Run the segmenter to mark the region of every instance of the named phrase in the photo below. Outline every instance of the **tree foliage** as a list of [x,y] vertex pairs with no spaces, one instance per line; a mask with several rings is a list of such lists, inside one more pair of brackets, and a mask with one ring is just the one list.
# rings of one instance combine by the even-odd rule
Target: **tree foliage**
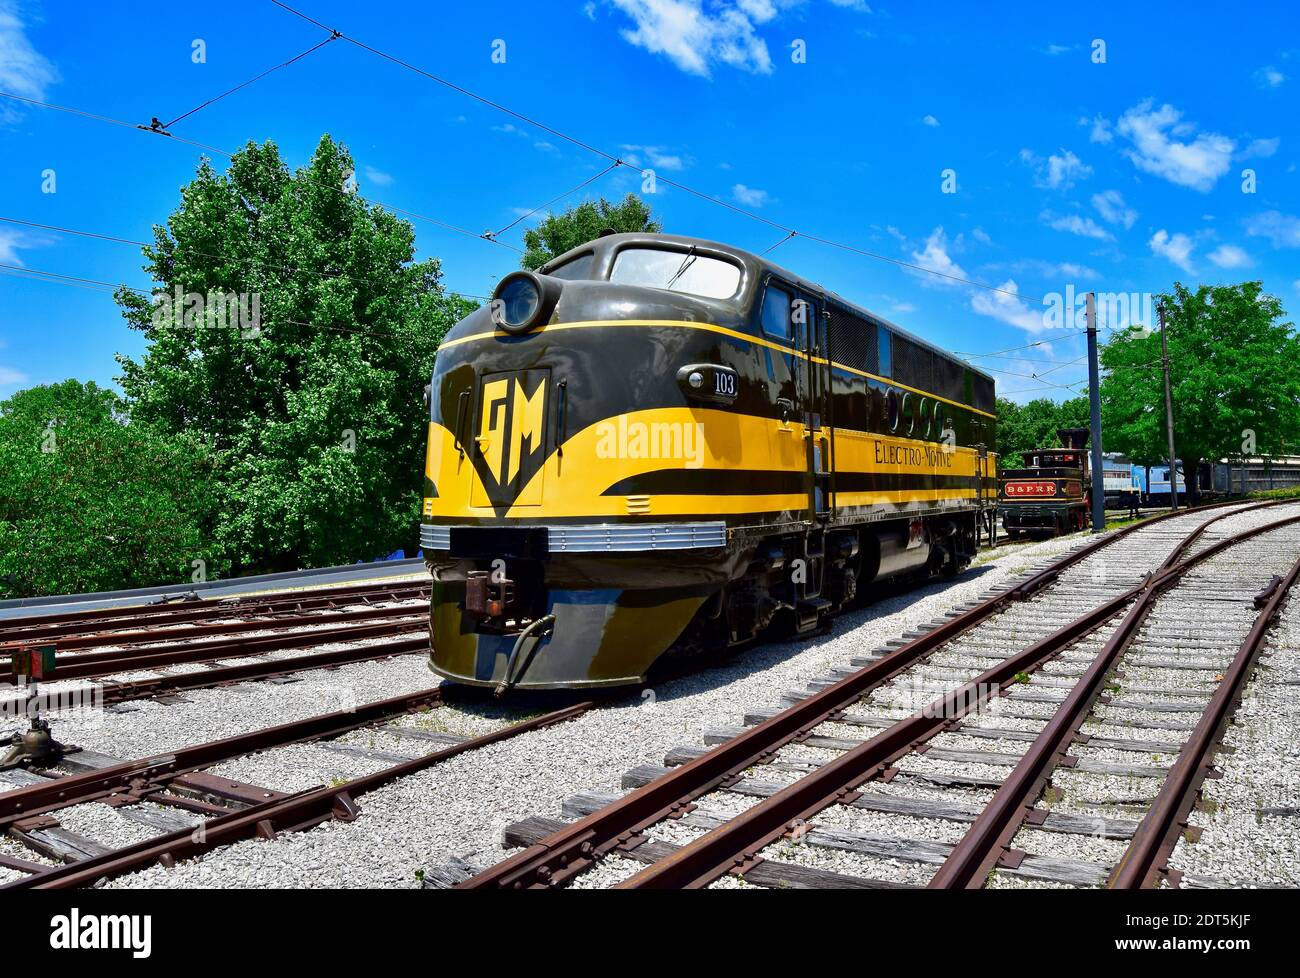
[[20,597],[132,587],[190,578],[195,560],[202,560],[205,573],[216,574],[225,568],[209,545],[212,464],[204,447],[185,437],[166,437],[126,421],[123,401],[112,391],[70,380],[59,384],[29,388],[0,403],[0,597]]
[[[1295,453],[1300,447],[1300,342],[1278,299],[1263,292],[1261,281],[1235,285],[1198,287],[1194,292],[1176,283],[1173,293],[1158,297],[1164,306],[1169,353],[1176,448],[1187,472],[1194,472],[1201,461],[1230,457]],[[1134,326],[1114,337],[1100,352],[1106,373],[1101,386],[1106,450],[1124,452],[1138,462],[1163,461],[1167,451],[1160,335]]]
[[628,193],[621,203],[613,204],[603,198],[596,202],[586,201],[560,214],[549,214],[537,227],[525,231],[525,251],[522,261],[523,268],[536,269],[552,258],[599,236],[603,230],[612,229],[617,232],[661,232],[663,225],[652,219],[649,205],[637,195]]
[[421,405],[437,345],[450,327],[474,305],[444,293],[437,259],[417,261],[411,224],[362,199],[351,182],[354,162],[345,147],[324,136],[307,167],[291,173],[273,143],[246,145],[220,175],[204,160],[165,226],[154,227],[154,245],[144,248],[145,269],[167,295],[240,294],[260,305],[260,322],[222,326],[210,302],[179,324],[157,315],[150,298],[123,290],[116,297],[128,324],[144,333],[149,344],[142,360],[118,356],[133,422],[208,445],[215,464],[216,546],[238,568],[272,570],[346,562],[416,545],[426,417]]
[[997,401],[997,447],[1000,468],[1015,468],[1023,465],[1023,455],[1035,449],[1058,445],[1057,429],[1070,427],[1087,427],[1089,423],[1089,407],[1087,397],[1077,397],[1058,403],[1046,398],[1033,399],[1022,405],[1001,397]]

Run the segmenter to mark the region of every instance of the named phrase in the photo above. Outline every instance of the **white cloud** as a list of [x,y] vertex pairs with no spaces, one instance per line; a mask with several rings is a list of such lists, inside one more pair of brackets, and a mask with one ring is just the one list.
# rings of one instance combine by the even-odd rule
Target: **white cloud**
[[24,383],[28,378],[25,374],[13,368],[0,364],[0,388]]
[[1300,219],[1274,210],[1265,212],[1247,220],[1246,227],[1248,235],[1266,237],[1275,248],[1300,247]]
[[1162,256],[1189,274],[1195,274],[1195,270],[1191,260],[1191,253],[1193,249],[1193,242],[1187,235],[1180,233],[1170,234],[1164,229],[1159,229],[1150,240],[1149,245],[1153,253]]
[[[773,61],[766,42],[757,32],[757,28],[767,24],[788,10],[801,7],[807,0],[607,0],[631,20],[634,25],[619,32],[626,41],[653,54],[663,55],[684,72],[708,78],[717,63],[760,74],[773,71]],[[829,0],[833,6],[866,14],[873,12],[865,0]],[[788,42],[784,37],[779,43],[783,47]]]
[[[948,242],[943,227],[936,227],[927,239],[923,250],[911,252],[911,257],[916,264],[930,270],[961,278],[967,278],[966,272],[948,255]],[[954,286],[958,283],[921,272],[922,281],[928,284]]]
[[583,7],[583,12],[590,20],[595,21],[596,19],[596,4],[590,0]]
[[1080,125],[1090,127],[1089,139],[1091,143],[1106,144],[1112,143],[1114,136],[1110,121],[1099,115],[1090,120],[1086,117],[1080,118]]
[[21,245],[22,236],[20,232],[0,229],[0,262],[19,266],[23,264],[17,253],[18,249]]
[[941,122],[933,115],[927,114],[922,118],[921,123],[929,127],[939,127]]
[[1300,279],[1297,279],[1293,284],[1297,292],[1300,293]]
[[1228,170],[1236,146],[1235,141],[1218,133],[1198,132],[1195,125],[1182,121],[1182,113],[1169,104],[1154,109],[1152,101],[1148,99],[1124,113],[1117,125],[1117,131],[1133,145],[1123,153],[1141,170],[1161,177],[1175,184],[1207,193]]
[[624,161],[635,167],[643,167],[643,160],[648,162],[649,166],[657,170],[670,171],[681,171],[686,164],[686,160],[680,155],[669,151],[663,147],[625,144],[621,147],[625,152]]
[[734,198],[738,202],[749,207],[760,208],[770,200],[767,191],[749,187],[738,182],[732,189]]
[[1256,139],[1250,142],[1238,157],[1239,159],[1260,158],[1268,158],[1275,154],[1280,144],[1280,139],[1275,137],[1268,139]]
[[[40,232],[34,232],[0,227],[0,262],[12,265],[25,266],[19,254],[20,249],[48,247],[57,242],[53,237]],[[0,340],[0,348],[4,345]]]
[[1070,262],[1057,263],[1038,259],[1021,259],[1002,266],[990,266],[1009,268],[1014,274],[1032,274],[1047,279],[1063,277],[1074,280],[1098,277],[1098,272],[1090,267]]
[[1053,56],[1058,56],[1075,49],[1075,45],[1062,45],[1053,43],[1046,46],[1041,52]]
[[1083,162],[1071,151],[1061,149],[1059,154],[1052,154],[1045,160],[1028,149],[1021,149],[1020,159],[1035,170],[1035,182],[1037,186],[1052,189],[1070,189],[1076,180],[1087,178],[1092,172],[1092,168]]
[[1258,85],[1263,88],[1275,88],[1279,87],[1287,80],[1287,76],[1279,70],[1270,65],[1261,68],[1256,71],[1254,75],[1255,80]]
[[[28,98],[44,101],[47,87],[60,80],[58,72],[48,60],[33,48],[25,33],[25,26],[19,14],[17,4],[11,0],[0,0],[0,89]],[[0,123],[12,122],[21,117],[21,112],[11,100],[4,100],[0,107]]]
[[1014,280],[1009,279],[997,287],[1005,291],[976,290],[972,295],[970,302],[971,308],[978,314],[994,318],[1014,326],[1032,334],[1040,333],[1046,329],[1043,310],[1030,307],[1027,303],[1013,295],[1006,293],[1018,293],[1018,286]]
[[1248,267],[1253,264],[1249,255],[1241,248],[1235,245],[1224,244],[1208,254],[1209,259],[1221,268],[1232,269]]
[[379,170],[371,166],[367,165],[363,168],[363,173],[368,181],[376,185],[385,187],[392,184],[394,178],[389,174]]
[[771,73],[772,61],[765,41],[755,33],[755,27],[773,18],[777,11],[771,0],[741,0],[737,3],[719,3],[705,10],[701,0],[612,0],[612,4],[634,21],[635,29],[623,29],[619,32],[626,41],[651,53],[664,55],[682,71],[707,78],[714,63],[720,63],[756,73]]
[[1126,204],[1120,191],[1112,189],[1093,195],[1091,201],[1104,220],[1113,224],[1122,224],[1125,229],[1130,229],[1139,215],[1135,210]]
[[1090,218],[1086,218],[1079,215],[1068,215],[1056,217],[1049,212],[1044,212],[1040,217],[1053,229],[1099,240],[1113,240],[1113,235],[1107,231]]
[[971,233],[971,236],[980,242],[986,245],[992,245],[993,243],[990,235],[980,227],[976,227]]

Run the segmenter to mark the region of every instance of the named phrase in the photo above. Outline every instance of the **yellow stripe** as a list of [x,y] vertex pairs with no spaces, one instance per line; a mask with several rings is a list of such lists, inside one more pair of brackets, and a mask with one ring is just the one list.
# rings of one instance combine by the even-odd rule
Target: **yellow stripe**
[[[591,327],[644,326],[691,328],[717,333],[736,339],[821,364],[826,364],[853,374],[892,386],[994,419],[996,415],[902,383],[895,380],[853,368],[839,362],[820,357],[810,357],[805,353],[781,344],[715,324],[683,321],[660,320],[650,321],[628,320],[603,320],[553,324],[537,329],[533,333],[550,332]],[[473,341],[492,338],[509,339],[512,335],[501,331],[482,333],[446,341],[439,347],[439,351]]]

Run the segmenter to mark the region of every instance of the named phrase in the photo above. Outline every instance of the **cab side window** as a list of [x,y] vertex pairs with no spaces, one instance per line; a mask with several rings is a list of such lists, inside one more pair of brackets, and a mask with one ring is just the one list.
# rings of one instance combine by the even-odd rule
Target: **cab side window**
[[764,296],[761,313],[763,332],[767,335],[788,343],[791,338],[791,293],[769,283]]
[[878,356],[879,376],[887,378],[892,377],[892,334],[883,326],[878,326]]

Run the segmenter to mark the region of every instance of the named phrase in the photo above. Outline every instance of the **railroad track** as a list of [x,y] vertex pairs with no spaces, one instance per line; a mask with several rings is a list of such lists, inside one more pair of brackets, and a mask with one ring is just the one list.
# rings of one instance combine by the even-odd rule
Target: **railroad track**
[[[421,581],[304,589],[252,596],[217,599],[157,600],[154,604],[126,606],[26,616],[0,622],[0,644],[45,640],[70,640],[69,648],[110,643],[113,633],[126,633],[126,640],[130,642],[132,631],[154,636],[164,629],[196,622],[208,622],[187,635],[175,635],[190,638],[247,628],[252,620],[277,616],[292,616],[312,612],[428,597],[429,585]],[[239,622],[221,623],[219,619],[238,618]]]
[[628,771],[621,798],[589,793],[568,798],[563,811],[573,822],[537,817],[509,826],[504,841],[525,850],[459,884],[464,888],[576,886],[699,887],[722,881],[768,886],[847,887],[1153,884],[1160,875],[1259,647],[1259,640],[1296,577],[1292,556],[1300,550],[1300,504],[1274,503],[1182,513],[1140,524],[1080,548],[917,634],[864,656],[848,668],[787,697],[779,709],[746,717],[750,730],[717,730],[705,738],[717,746],[672,751],[665,767]]
[[[442,690],[434,687],[131,759],[84,748],[66,755],[57,768],[0,770],[0,883],[13,888],[68,888],[96,883],[156,865],[167,866],[252,837],[267,839],[330,821],[354,821],[363,795],[466,753],[575,718],[592,706],[584,702],[512,723],[503,719],[496,729],[474,736],[447,733],[445,724],[408,719],[443,706]],[[427,583],[383,585],[174,606],[96,611],[77,619],[63,614],[19,621],[5,631],[5,638],[58,647],[58,682],[41,684],[43,696],[93,681],[97,707],[163,694],[277,677],[397,656],[427,653]],[[273,775],[281,790],[228,775],[231,768],[265,755],[272,770],[293,768],[296,755],[276,753],[303,745],[339,760],[337,770],[366,772],[296,791]],[[112,846],[98,840],[106,808],[115,810]],[[12,680],[7,660],[0,665],[0,680]],[[118,844],[139,834],[147,836],[134,844]],[[91,830],[78,830],[89,819]]]
[[[140,609],[107,618],[97,611],[75,621],[60,614],[56,623],[43,619],[22,619],[0,634],[17,645],[54,643],[57,651],[57,684],[46,684],[42,713],[57,713],[65,702],[79,702],[85,698],[67,697],[70,681],[95,682],[94,700],[101,705],[240,682],[283,677],[300,672],[427,651],[427,614],[421,602],[429,594],[427,585],[418,583],[394,588],[386,584],[276,596],[267,602],[262,599],[212,602],[202,609]],[[8,713],[30,693],[16,690],[12,696],[0,696]],[[0,684],[13,683],[12,666],[7,657],[0,660]],[[211,620],[195,625],[193,615],[199,612]],[[183,624],[173,620],[177,612],[183,616]],[[343,646],[315,652],[323,646]]]
[[[0,852],[0,869],[21,875],[0,889],[60,889],[91,885],[158,864],[167,866],[249,838],[275,839],[281,833],[305,830],[330,820],[353,822],[362,812],[357,800],[372,791],[466,753],[578,717],[593,705],[583,702],[474,737],[461,737],[400,723],[401,718],[440,707],[441,692],[434,688],[226,738],[185,747],[169,753],[126,761],[100,755],[73,755],[66,761],[81,771],[75,774],[0,772],[0,782],[23,785],[0,793],[0,833],[17,840],[45,859],[66,861],[66,865],[50,866]],[[316,744],[382,764],[378,771],[289,794],[211,773],[206,769],[236,759],[302,742]],[[105,804],[151,828],[167,830],[133,845],[110,850],[59,825],[59,812],[90,803]],[[332,741],[343,734],[366,728],[431,748],[430,752],[411,757]]]

